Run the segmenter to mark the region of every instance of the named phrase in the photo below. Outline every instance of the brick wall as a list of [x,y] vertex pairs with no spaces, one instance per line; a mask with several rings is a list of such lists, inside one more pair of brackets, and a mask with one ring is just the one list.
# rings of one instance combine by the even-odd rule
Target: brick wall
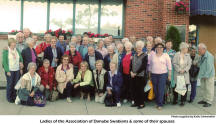
[[[173,25],[186,25],[186,41],[188,40],[189,22],[189,13],[181,15],[177,15],[174,10],[174,8],[176,0],[126,0],[125,3],[126,7],[125,8],[125,36],[127,37],[131,35],[134,35],[139,38],[148,36],[149,35],[156,37],[156,36],[160,36],[165,39],[166,31],[166,27],[168,24]],[[189,0],[184,0],[182,1],[189,4]]]

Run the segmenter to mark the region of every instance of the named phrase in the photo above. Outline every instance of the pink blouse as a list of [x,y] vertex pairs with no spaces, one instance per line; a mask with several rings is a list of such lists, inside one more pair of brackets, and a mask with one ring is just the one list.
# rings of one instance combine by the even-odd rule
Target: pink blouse
[[148,65],[149,63],[149,71],[154,74],[163,74],[168,72],[168,70],[171,71],[172,67],[171,60],[168,54],[167,53],[163,53],[163,55],[159,57],[160,56],[157,56],[155,52],[152,52],[149,58]]

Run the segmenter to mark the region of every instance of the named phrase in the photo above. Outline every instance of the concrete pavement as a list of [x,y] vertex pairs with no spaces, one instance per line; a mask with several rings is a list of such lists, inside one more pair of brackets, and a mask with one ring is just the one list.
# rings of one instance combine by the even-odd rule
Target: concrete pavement
[[[124,104],[121,105],[123,106],[119,108],[115,107],[107,107],[106,108],[104,104],[95,103],[92,99],[90,103],[85,100],[81,100],[80,101],[78,97],[72,98],[73,102],[72,103],[68,103],[67,104],[66,99],[62,99],[55,102],[48,102],[46,106],[44,107],[31,107],[19,105],[11,104],[13,103],[8,103],[6,99],[6,90],[0,90],[0,115],[215,115],[216,113],[216,106],[214,103],[211,107],[207,108],[201,107],[203,106],[196,103],[200,100],[201,100],[200,88],[198,86],[198,93],[195,101],[191,104],[187,103],[184,107],[180,107],[179,105],[172,106],[174,105],[165,105],[162,110],[158,111],[155,107],[155,105],[154,101],[147,102],[145,108],[140,110],[130,107],[130,103]],[[216,97],[216,93],[215,91],[215,95]]]

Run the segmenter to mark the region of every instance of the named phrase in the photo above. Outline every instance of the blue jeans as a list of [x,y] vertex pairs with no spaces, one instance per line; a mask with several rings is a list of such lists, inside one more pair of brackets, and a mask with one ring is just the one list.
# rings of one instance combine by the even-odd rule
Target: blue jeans
[[20,71],[19,70],[17,71],[10,71],[11,75],[12,76],[8,76],[6,72],[5,73],[7,81],[6,95],[8,102],[14,102],[16,98],[16,90],[14,88],[18,81],[20,77]]
[[152,72],[151,77],[151,79],[153,84],[153,88],[156,100],[157,107],[158,106],[160,107],[163,106],[163,102],[164,98],[165,88],[168,75],[167,73],[161,74],[153,74]]
[[197,81],[191,81],[191,89],[190,100],[194,100],[196,95],[196,93]]

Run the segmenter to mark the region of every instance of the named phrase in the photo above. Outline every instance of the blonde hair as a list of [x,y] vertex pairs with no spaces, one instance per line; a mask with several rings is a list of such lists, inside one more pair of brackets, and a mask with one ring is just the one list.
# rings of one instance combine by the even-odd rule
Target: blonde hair
[[143,41],[137,41],[136,44],[136,49],[139,45],[140,46],[143,48],[145,44]]
[[80,67],[83,65],[87,67],[87,70],[89,68],[88,65],[89,64],[85,61],[83,61],[80,63]]
[[9,40],[8,38],[8,45],[9,47],[12,43],[16,43],[16,40],[14,38],[10,38]]
[[96,65],[98,64],[102,64],[103,67],[104,63],[103,60],[97,60],[95,64]]

